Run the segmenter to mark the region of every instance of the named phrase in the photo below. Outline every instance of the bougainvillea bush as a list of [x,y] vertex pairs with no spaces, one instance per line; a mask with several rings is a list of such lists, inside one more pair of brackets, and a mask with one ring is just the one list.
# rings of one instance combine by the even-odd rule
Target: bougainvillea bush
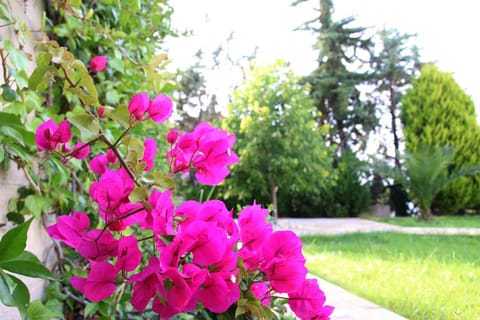
[[[75,95],[82,108],[59,122],[47,118],[36,130],[35,142],[39,149],[67,165],[73,159],[85,160],[96,178],[87,188],[95,212],[76,212],[59,216],[55,224],[46,228],[51,237],[61,241],[80,255],[83,263],[78,269],[72,271],[69,283],[91,303],[109,301],[111,317],[115,311],[115,305],[127,301],[137,314],[151,310],[164,320],[182,314],[216,318],[271,319],[279,316],[276,307],[279,301],[287,301],[291,310],[301,319],[328,319],[334,308],[324,305],[325,297],[315,279],[308,279],[300,238],[291,231],[274,231],[271,223],[267,222],[268,211],[255,203],[244,208],[235,220],[232,212],[219,200],[196,201],[191,199],[174,205],[174,175],[193,171],[199,183],[215,187],[229,175],[229,166],[240,161],[233,149],[236,136],[203,122],[191,132],[179,132],[173,129],[161,141],[156,137],[140,137],[133,134],[135,128],[148,122],[165,123],[172,113],[172,100],[162,93],[152,96],[142,92],[135,94],[127,104],[116,106],[103,106],[92,98],[94,74],[108,68],[108,57],[102,56],[94,57],[86,68],[79,60],[69,58],[58,63],[50,53],[49,72],[61,72],[71,93]],[[169,173],[156,172],[156,161],[167,161]],[[112,122],[123,129],[117,136],[104,128]],[[158,141],[169,145],[167,154],[158,154]],[[59,52],[59,48],[52,44],[50,52]]]

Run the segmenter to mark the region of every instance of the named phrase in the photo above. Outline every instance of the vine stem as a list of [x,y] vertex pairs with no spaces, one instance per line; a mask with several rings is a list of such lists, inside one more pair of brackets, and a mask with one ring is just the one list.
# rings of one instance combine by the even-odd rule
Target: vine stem
[[127,172],[127,173],[134,182],[136,186],[141,186],[137,179],[136,175],[133,173],[131,169],[125,161],[114,144],[104,135],[103,134],[99,136],[99,139],[105,143],[115,154],[120,163],[120,164]]
[[40,188],[33,179],[26,168],[25,169],[25,164],[21,163],[20,166],[20,167],[23,172],[25,177],[32,186],[37,194],[42,196],[42,192]]

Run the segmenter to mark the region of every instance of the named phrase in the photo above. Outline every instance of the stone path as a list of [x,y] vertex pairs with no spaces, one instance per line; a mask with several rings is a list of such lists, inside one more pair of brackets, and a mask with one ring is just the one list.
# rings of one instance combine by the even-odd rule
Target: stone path
[[[474,228],[434,228],[412,227],[402,227],[356,218],[315,218],[311,219],[289,218],[280,218],[276,225],[276,230],[291,230],[295,232],[299,235],[310,235],[317,234],[330,235],[360,232],[368,232],[391,231],[416,234],[451,234],[480,235],[480,229]],[[320,286],[325,293],[327,298],[326,304],[334,306],[335,310],[332,315],[331,320],[407,320],[403,317],[383,308],[371,302],[352,294],[341,288],[322,279],[319,279]]]

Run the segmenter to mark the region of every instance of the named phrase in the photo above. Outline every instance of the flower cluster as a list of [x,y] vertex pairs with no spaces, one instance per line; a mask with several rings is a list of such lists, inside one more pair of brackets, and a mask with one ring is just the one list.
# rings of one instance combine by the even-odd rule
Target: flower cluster
[[[92,228],[89,216],[83,212],[74,212],[70,215],[58,217],[57,223],[46,228],[49,235],[75,250],[88,262],[86,277],[74,276],[70,279],[71,285],[92,301],[101,301],[113,295],[120,286],[128,285],[132,287],[131,304],[140,313],[149,305],[163,320],[180,313],[193,311],[200,306],[214,313],[224,313],[241,300],[253,300],[267,308],[274,299],[288,299],[291,309],[302,319],[328,319],[333,308],[324,305],[325,297],[316,280],[306,279],[307,271],[300,238],[290,231],[274,231],[271,223],[267,222],[268,211],[255,203],[239,212],[238,223],[234,220],[232,212],[220,200],[210,200],[202,203],[191,200],[184,202],[176,207],[172,200],[173,190],[167,190],[141,184],[115,144],[107,143],[109,148],[105,153],[91,157],[89,167],[98,177],[89,187],[90,198],[94,202],[103,221],[103,228]],[[229,173],[228,166],[240,161],[233,150],[234,136],[213,127],[208,123],[201,123],[192,132],[179,134],[175,129],[169,132],[166,140],[171,146],[166,156],[170,169],[170,175],[194,169],[199,182],[208,185],[218,185]],[[128,106],[132,126],[148,119],[158,122],[165,121],[171,113],[172,101],[161,93],[151,101],[146,93],[133,96]],[[68,121],[63,121],[58,127],[51,119],[39,126],[36,135],[36,143],[40,150],[62,153],[72,136]],[[157,151],[156,141],[148,137],[143,143],[142,154],[138,154],[136,159],[144,172],[153,169]],[[148,191],[144,200],[132,201],[131,195],[138,187]],[[150,241],[153,253],[142,252],[141,241]],[[70,154],[82,154],[82,158],[89,157],[84,144]],[[245,303],[242,312],[252,312]],[[98,140],[107,141],[107,137],[100,135]]]

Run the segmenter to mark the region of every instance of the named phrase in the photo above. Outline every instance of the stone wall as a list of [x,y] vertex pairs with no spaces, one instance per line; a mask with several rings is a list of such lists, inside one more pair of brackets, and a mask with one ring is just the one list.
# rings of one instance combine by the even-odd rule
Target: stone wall
[[[8,1],[16,20],[25,24],[29,30],[33,31],[30,38],[25,40],[25,50],[33,55],[34,43],[43,35],[37,31],[41,29],[41,22],[44,10],[44,1],[40,0],[28,0],[26,1]],[[5,226],[0,227],[0,236],[4,234],[11,225],[7,221],[6,216],[8,202],[10,198],[15,197],[19,187],[28,183],[20,170],[17,170],[16,166],[13,162],[10,170],[6,171],[0,170],[0,224]],[[28,236],[27,249],[33,253],[42,261],[48,265],[53,261],[54,255],[52,245],[52,241],[46,233],[44,227],[41,223],[34,221],[29,229]],[[46,282],[42,280],[23,277],[22,278],[30,289],[31,300],[40,299],[42,298]],[[4,307],[0,302],[0,318],[4,320],[16,319],[20,319],[18,312],[15,308]],[[0,35],[1,39],[10,39],[13,43],[17,43],[13,26],[4,26],[0,28]],[[34,69],[33,58],[30,64],[30,72]],[[0,44],[3,47],[3,40]]]

